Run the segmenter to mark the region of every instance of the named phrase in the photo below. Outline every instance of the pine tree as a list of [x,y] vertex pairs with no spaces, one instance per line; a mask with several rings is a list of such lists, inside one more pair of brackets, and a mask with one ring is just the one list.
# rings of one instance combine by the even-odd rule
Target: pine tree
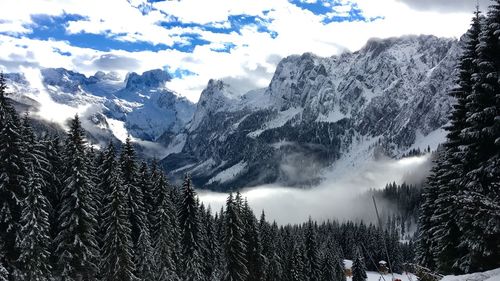
[[[266,245],[268,253],[267,254],[268,259],[266,268],[266,272],[265,281],[282,280],[284,267],[283,269],[282,259],[278,253],[280,239],[279,238],[279,230],[275,221],[269,228],[268,235],[263,237],[263,245]],[[266,225],[268,223],[265,220],[265,215],[260,222],[264,221]]]
[[30,166],[27,187],[27,196],[24,200],[21,221],[21,228],[20,233],[19,248],[21,252],[19,259],[19,263],[26,281],[45,281],[50,280],[51,269],[50,260],[50,254],[49,250],[51,245],[49,218],[49,202],[42,192],[43,186],[45,183],[42,177],[35,167],[36,163],[31,162],[27,164]]
[[500,207],[498,203],[500,198],[500,148],[500,86],[498,69],[500,69],[500,40],[498,36],[500,29],[500,2],[496,0],[490,9],[479,39],[477,64],[479,68],[478,72],[473,75],[474,84],[472,92],[467,98],[467,120],[462,135],[466,141],[464,159],[464,172],[465,176],[462,181],[462,188],[458,191],[457,201],[461,204],[457,214],[460,219],[460,226],[462,233],[460,248],[465,252],[458,262],[458,266],[465,272],[483,271],[489,269],[498,267],[500,258]]
[[0,281],[8,281],[9,276],[8,272],[4,266],[2,265],[4,264],[0,264]]
[[[5,267],[2,261],[3,261],[3,255],[0,254],[0,281],[8,281],[9,279],[9,273]],[[0,248],[0,253],[2,252]]]
[[48,172],[49,165],[44,153],[42,144],[37,141],[29,121],[27,112],[21,125],[23,149],[22,147],[23,162],[26,168],[26,196],[22,202],[20,238],[17,242],[20,250],[19,264],[18,265],[22,272],[23,278],[27,280],[45,280],[49,279],[51,269],[49,251],[51,244],[49,217],[51,210],[51,206],[44,194],[46,190],[46,184],[45,179]]
[[299,281],[306,280],[305,270],[304,267],[305,267],[302,254],[300,253],[302,252],[297,245],[293,245],[293,250],[291,254],[291,259],[289,268],[286,269],[289,273],[289,280],[292,281]]
[[321,272],[320,276],[320,280],[325,281],[335,280],[336,281],[345,281],[346,277],[344,271],[343,264],[339,257],[337,252],[332,241],[328,241],[326,247],[322,263],[320,272]]
[[317,246],[317,240],[315,226],[310,217],[306,226],[306,230],[304,239],[305,245],[306,262],[305,267],[306,274],[310,281],[314,281],[319,280],[319,260]]
[[95,235],[97,227],[96,212],[92,204],[92,183],[88,175],[88,162],[86,158],[85,149],[86,144],[83,131],[77,115],[71,122],[70,130],[67,138],[65,150],[65,158],[66,168],[64,184],[61,200],[61,211],[59,215],[59,219],[60,231],[57,238],[57,252],[59,256],[59,264],[63,280],[95,280],[97,270],[98,248]]
[[353,277],[352,278],[353,281],[364,281],[367,279],[366,268],[361,252],[358,247],[358,249],[356,252],[355,257],[353,261],[352,270]]
[[129,215],[132,229],[132,240],[134,245],[136,245],[139,236],[142,229],[147,227],[147,221],[144,204],[144,196],[141,189],[138,185],[139,174],[136,160],[135,151],[132,145],[130,137],[127,137],[126,142],[122,145],[120,157],[120,164],[124,183],[129,205],[130,211]]
[[6,267],[11,270],[19,256],[19,252],[16,246],[16,239],[19,235],[21,211],[22,208],[21,203],[25,195],[24,185],[25,186],[26,171],[24,169],[22,150],[22,141],[20,133],[20,122],[17,114],[7,98],[7,88],[5,79],[3,73],[0,73],[0,142],[2,145],[0,147],[0,237],[4,244],[5,257],[4,255]]
[[464,154],[461,147],[466,143],[461,134],[466,125],[467,105],[467,97],[472,94],[473,88],[473,75],[477,72],[478,68],[476,64],[478,58],[477,49],[479,42],[479,37],[481,30],[481,17],[479,11],[477,11],[472,23],[471,27],[464,38],[464,48],[462,56],[459,63],[459,72],[458,87],[451,92],[451,95],[455,97],[457,101],[452,112],[451,119],[451,125],[447,127],[448,132],[447,141],[444,145],[444,152],[440,155],[442,158],[438,164],[439,174],[435,174],[434,182],[435,188],[439,190],[431,208],[434,209],[430,221],[431,227],[430,231],[433,237],[434,248],[433,249],[437,270],[444,273],[460,273],[456,263],[459,257],[463,255],[458,246],[461,239],[461,232],[457,223],[456,210],[459,208],[456,194],[461,185],[460,179],[463,173],[463,162]]
[[180,280],[177,273],[176,265],[173,258],[177,249],[175,243],[177,230],[177,226],[173,222],[175,219],[175,214],[173,211],[173,203],[170,194],[168,184],[163,174],[159,173],[155,183],[158,196],[157,211],[155,216],[154,253],[155,267],[157,271],[155,273],[155,280],[162,281],[171,281]]
[[238,207],[237,202],[234,201],[232,193],[230,194],[226,203],[225,223],[224,240],[224,250],[226,262],[226,267],[224,281],[245,281],[249,273],[246,267],[245,253],[242,224]]
[[145,229],[143,229],[139,237],[137,245],[137,250],[138,254],[136,254],[136,262],[135,260],[137,271],[136,275],[139,280],[145,281],[154,280],[154,272],[156,272],[156,266],[154,261],[153,250],[151,243],[149,232]]
[[244,234],[243,236],[245,244],[245,258],[247,262],[246,265],[248,272],[249,272],[247,280],[250,281],[260,281],[264,279],[264,258],[262,254],[262,247],[260,235],[257,225],[256,219],[246,199],[243,204],[242,215],[242,219],[244,227]]
[[183,279],[191,281],[200,280],[202,279],[201,266],[201,259],[199,255],[199,227],[200,223],[199,221],[198,206],[195,192],[190,179],[186,174],[182,189],[182,201],[179,210],[179,224],[181,232],[181,241],[183,265],[183,269],[185,274]]
[[265,280],[268,281],[275,281],[282,280],[283,272],[283,268],[280,257],[275,253],[270,257],[268,264],[267,270],[266,272],[266,276]]
[[444,172],[441,168],[441,162],[443,161],[444,151],[442,148],[438,148],[434,161],[434,165],[429,176],[422,195],[422,199],[423,201],[421,207],[419,221],[419,226],[417,234],[418,239],[417,254],[416,260],[421,265],[428,268],[433,269],[436,267],[435,261],[436,257],[435,249],[435,239],[432,230],[433,224],[431,220],[435,209],[434,203],[437,199],[439,195],[439,191],[438,180]]
[[336,275],[335,268],[335,261],[333,256],[330,250],[327,250],[325,254],[324,255],[321,267],[321,278],[320,280],[324,281],[335,280]]
[[104,215],[103,224],[106,228],[102,251],[101,274],[102,280],[111,281],[127,281],[138,280],[134,274],[135,266],[133,262],[133,250],[131,238],[131,227],[129,219],[129,208],[124,188],[121,179],[120,171],[116,164],[110,166],[111,175],[108,179],[109,186],[106,187],[112,192],[107,195],[106,204],[104,211]]
[[200,211],[201,219],[201,228],[203,229],[201,239],[200,251],[203,258],[202,263],[202,271],[205,277],[205,280],[213,280],[220,276],[221,260],[220,254],[221,250],[218,241],[218,237],[216,237],[216,232],[215,228],[216,220],[217,219],[212,216],[210,206],[205,212],[203,204],[201,207]]
[[[48,172],[45,177],[46,187],[45,185],[44,194],[48,201],[51,207],[50,209],[49,218],[51,236],[51,240],[54,241],[59,231],[59,227],[57,221],[60,208],[60,202],[61,200],[60,195],[63,189],[63,185],[62,180],[64,176],[64,168],[62,156],[62,147],[59,138],[55,137],[51,138],[44,139],[44,154],[48,162]],[[56,257],[56,253],[52,251],[52,262],[55,266]],[[51,248],[55,248],[54,244]]]
[[154,223],[154,214],[156,206],[154,190],[153,189],[153,184],[151,180],[151,175],[148,166],[146,162],[142,162],[138,174],[138,180],[137,185],[143,194],[144,208],[146,220],[146,224],[149,230]]

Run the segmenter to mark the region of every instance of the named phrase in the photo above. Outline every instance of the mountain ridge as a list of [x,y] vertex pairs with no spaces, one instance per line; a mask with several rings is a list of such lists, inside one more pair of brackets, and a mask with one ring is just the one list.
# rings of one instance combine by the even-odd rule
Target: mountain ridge
[[7,74],[10,84],[19,94],[14,99],[32,98],[35,104],[38,92],[46,91],[56,103],[77,107],[86,104],[93,105],[83,113],[93,127],[85,129],[95,132],[97,126],[99,139],[118,137],[120,139],[129,134],[138,141],[152,142],[165,147],[152,156],[167,155],[159,162],[175,179],[184,173],[190,173],[197,186],[222,190],[277,182],[294,186],[313,185],[321,181],[322,170],[339,165],[339,159],[349,158],[353,165],[365,158],[382,153],[394,158],[417,144],[426,145],[426,137],[431,135],[434,140],[445,137],[442,131],[453,102],[447,93],[453,85],[455,66],[459,53],[459,40],[423,35],[371,40],[359,51],[328,57],[320,57],[310,53],[289,56],[280,61],[268,87],[239,94],[228,84],[220,80],[209,80],[197,104],[193,104],[167,88],[172,76],[161,69],[147,71],[141,74],[131,73],[123,80],[115,73],[98,72],[90,77],[61,68],[41,70],[41,78],[44,89],[33,89],[22,74]]
[[[167,156],[161,163],[176,177],[183,173],[191,173],[197,185],[215,189],[228,189],[277,182],[286,185],[313,185],[320,181],[322,170],[329,167],[342,156],[356,150],[354,146],[368,146],[359,153],[374,155],[375,148],[391,157],[400,155],[421,139],[431,135],[444,138],[442,128],[446,123],[453,100],[447,94],[453,85],[455,65],[459,54],[458,40],[438,38],[433,36],[406,36],[384,40],[371,40],[361,51],[324,58],[309,53],[289,56],[280,62],[268,87],[250,97],[245,94],[235,99],[227,99],[228,90],[224,83],[211,81],[202,93],[195,117],[201,112],[205,118],[195,118],[184,136],[185,144],[181,152]],[[258,107],[247,106],[256,101],[261,101]],[[234,111],[236,103],[240,109]],[[298,176],[308,173],[312,176]]]

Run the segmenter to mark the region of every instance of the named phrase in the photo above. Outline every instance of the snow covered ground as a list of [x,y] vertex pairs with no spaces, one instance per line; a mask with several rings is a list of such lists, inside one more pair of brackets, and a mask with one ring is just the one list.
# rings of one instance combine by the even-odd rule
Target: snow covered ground
[[[368,278],[367,281],[392,281],[393,279],[391,274],[381,274],[377,272],[369,271],[367,273]],[[394,276],[394,280],[398,279],[402,281],[418,281],[418,278],[414,275],[410,273],[399,274],[395,273]],[[349,277],[348,276],[347,281],[351,281],[353,277]]]
[[452,275],[445,276],[441,281],[500,281],[500,268],[484,272],[475,273],[463,275],[456,276]]
[[[398,279],[402,281],[418,281],[418,278],[414,275],[410,273],[406,273],[400,274],[395,273],[394,275],[390,274],[382,274],[378,272],[371,271],[367,271],[367,277],[368,277],[367,281],[390,281]],[[353,264],[352,260],[343,260],[344,266],[347,269],[351,269]],[[347,281],[351,281],[353,277],[347,277]],[[451,281],[453,280],[449,280],[447,281]]]
[[[500,281],[500,268],[492,270],[488,271],[456,276],[454,275],[448,275],[439,281]],[[382,275],[378,272],[368,271],[367,274],[368,278],[367,281],[392,281],[392,274],[386,274]],[[404,273],[402,274],[394,274],[394,279],[398,279],[402,281],[418,281],[418,278],[414,275],[410,273]],[[352,267],[352,261],[348,260],[344,260],[344,264],[346,268]],[[347,281],[351,281],[353,277],[347,277]]]

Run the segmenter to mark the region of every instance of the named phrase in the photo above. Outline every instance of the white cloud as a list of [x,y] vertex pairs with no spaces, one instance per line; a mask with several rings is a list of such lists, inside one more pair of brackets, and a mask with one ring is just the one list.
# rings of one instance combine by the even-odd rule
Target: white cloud
[[[207,1],[188,0],[178,1],[166,1],[152,4],[157,10],[143,15],[137,7],[142,4],[150,5],[144,1],[134,0],[131,4],[123,0],[90,0],[86,1],[68,0],[47,1],[5,0],[0,13],[0,32],[7,31],[11,34],[30,33],[31,15],[44,14],[55,16],[65,14],[80,14],[85,19],[68,22],[67,33],[85,32],[108,35],[123,41],[141,41],[159,44],[190,43],[180,34],[195,33],[212,43],[195,47],[192,53],[182,52],[178,50],[144,51],[113,50],[109,52],[71,46],[70,42],[50,40],[38,40],[9,35],[0,35],[0,63],[10,71],[18,71],[15,63],[32,65],[36,64],[42,67],[64,67],[91,75],[100,68],[95,62],[102,57],[110,54],[124,58],[124,62],[139,62],[116,64],[114,70],[123,74],[128,71],[141,72],[150,69],[167,66],[171,69],[187,69],[197,74],[172,81],[168,86],[195,102],[209,79],[228,79],[237,83],[241,80],[241,88],[249,88],[249,80],[242,77],[251,77],[255,87],[267,86],[277,62],[268,60],[269,56],[282,57],[311,51],[321,56],[332,56],[345,50],[358,51],[370,37],[383,38],[408,34],[430,34],[446,37],[459,37],[465,32],[472,14],[461,10],[443,13],[438,10],[414,9],[398,0],[342,0],[343,6],[331,7],[341,16],[346,14],[351,3],[356,3],[366,17],[384,17],[372,22],[333,22],[325,25],[322,21],[324,17],[302,9],[284,0],[268,1],[221,0]],[[227,34],[210,32],[199,27],[177,27],[166,29],[160,26],[159,22],[172,20],[172,15],[184,22],[203,24],[217,22],[218,26],[229,27],[228,16],[246,14],[262,17],[270,22],[266,27],[279,35],[274,39],[268,33],[260,32],[256,26],[247,25],[239,31]],[[228,53],[212,51],[229,42],[236,46]],[[66,56],[56,52],[54,48],[72,55]]]

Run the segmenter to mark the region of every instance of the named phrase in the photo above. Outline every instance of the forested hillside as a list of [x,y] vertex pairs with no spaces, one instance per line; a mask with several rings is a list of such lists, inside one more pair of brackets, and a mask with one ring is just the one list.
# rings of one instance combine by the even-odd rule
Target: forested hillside
[[356,276],[363,279],[365,268],[376,270],[378,261],[387,256],[383,246],[386,242],[393,269],[399,272],[403,270],[403,264],[413,259],[412,244],[400,242],[397,230],[358,222],[316,222],[311,219],[304,224],[279,226],[266,220],[264,212],[258,220],[246,200],[238,193],[229,195],[224,209],[212,211],[199,202],[190,179],[187,175],[181,187],[171,185],[156,163],[139,162],[129,139],[117,149],[113,143],[99,152],[88,145],[78,116],[71,120],[70,129],[64,138],[54,137],[48,134],[37,135],[33,132],[27,116],[20,118],[6,97],[8,92],[2,75],[0,81],[0,140],[2,144],[0,156],[1,243],[0,280],[51,280],[56,277],[65,280],[257,280],[345,280],[343,259],[355,259]]

